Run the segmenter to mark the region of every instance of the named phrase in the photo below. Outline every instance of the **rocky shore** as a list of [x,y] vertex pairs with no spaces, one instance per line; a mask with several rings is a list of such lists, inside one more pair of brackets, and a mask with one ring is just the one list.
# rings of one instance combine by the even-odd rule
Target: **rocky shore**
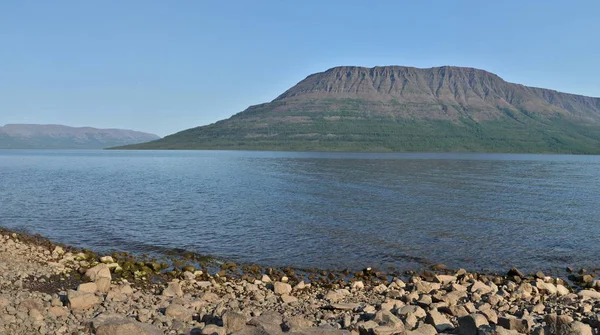
[[369,269],[354,273],[321,273],[303,276],[294,273],[293,269],[265,269],[228,263],[212,273],[186,264],[165,270],[161,264],[134,259],[125,255],[99,255],[53,244],[45,239],[0,229],[0,334],[101,334],[105,335],[212,334],[453,334],[600,334],[600,281],[595,274],[580,270],[563,279],[549,277],[540,272],[528,276],[513,268],[504,275],[477,274],[461,270],[447,270],[440,266],[433,270],[394,277]]

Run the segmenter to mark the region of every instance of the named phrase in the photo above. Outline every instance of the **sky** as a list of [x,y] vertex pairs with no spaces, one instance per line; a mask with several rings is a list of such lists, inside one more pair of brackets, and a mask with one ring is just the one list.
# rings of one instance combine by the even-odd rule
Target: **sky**
[[600,97],[600,21],[596,18],[600,8],[599,1],[510,0],[506,1],[457,0],[421,1],[286,0],[222,1],[200,0],[54,1],[4,0],[0,2],[0,125],[11,123],[57,124],[141,130],[163,136],[230,117],[252,105],[270,101],[310,74],[343,65],[368,66],[401,65],[425,68],[446,65],[475,67],[495,73],[507,81],[579,94]]

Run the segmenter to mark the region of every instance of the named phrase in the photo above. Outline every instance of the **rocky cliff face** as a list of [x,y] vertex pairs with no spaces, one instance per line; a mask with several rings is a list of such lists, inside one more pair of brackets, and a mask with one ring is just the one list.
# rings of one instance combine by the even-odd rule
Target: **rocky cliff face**
[[9,124],[0,128],[0,148],[30,149],[69,149],[73,148],[86,149],[93,149],[104,148],[119,145],[135,144],[160,139],[157,135],[129,130],[117,129],[99,129],[88,127],[71,127],[60,125],[13,124]]
[[456,119],[462,115],[468,115],[478,120],[492,118],[496,119],[504,115],[506,109],[515,111],[526,110],[532,113],[540,113],[546,115],[562,115],[600,122],[600,99],[564,93],[546,89],[534,88],[506,82],[495,74],[483,70],[448,66],[425,69],[396,66],[370,68],[358,67],[336,67],[321,73],[311,75],[278,97],[275,101],[294,101],[310,99],[359,99],[383,104],[381,110],[387,110],[383,106],[390,104],[396,105],[395,111],[400,115],[405,114],[408,108],[400,108],[401,105],[419,104],[436,106],[439,113],[425,113],[417,108],[411,116],[423,118]]

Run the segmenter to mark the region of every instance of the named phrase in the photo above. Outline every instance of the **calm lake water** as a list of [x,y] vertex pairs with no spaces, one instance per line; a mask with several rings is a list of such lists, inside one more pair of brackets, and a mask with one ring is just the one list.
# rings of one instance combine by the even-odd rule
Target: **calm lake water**
[[292,266],[332,269],[393,266],[400,269],[419,268],[427,264],[441,262],[451,267],[503,271],[514,265],[524,270],[550,270],[570,266],[600,267],[600,156],[467,154],[368,154],[213,151],[68,151],[0,150],[0,226],[41,234],[55,241],[102,251],[115,250],[143,253],[179,248],[241,262],[252,262],[270,266]]

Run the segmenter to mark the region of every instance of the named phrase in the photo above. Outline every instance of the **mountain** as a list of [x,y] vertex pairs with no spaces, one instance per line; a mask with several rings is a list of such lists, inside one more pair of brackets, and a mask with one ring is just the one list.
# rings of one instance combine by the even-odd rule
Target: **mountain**
[[509,83],[493,73],[478,69],[446,66],[424,69],[396,66],[370,68],[358,67],[337,67],[311,75],[269,103],[252,106],[228,119],[209,125],[189,129],[152,142],[125,147],[125,149],[238,149],[283,150],[362,151],[434,151],[576,153],[600,153],[600,99]]
[[160,139],[157,135],[129,130],[115,129],[99,129],[87,127],[71,127],[60,125],[15,124],[14,124],[10,124],[0,127],[0,149],[99,149],[116,146],[140,143]]

